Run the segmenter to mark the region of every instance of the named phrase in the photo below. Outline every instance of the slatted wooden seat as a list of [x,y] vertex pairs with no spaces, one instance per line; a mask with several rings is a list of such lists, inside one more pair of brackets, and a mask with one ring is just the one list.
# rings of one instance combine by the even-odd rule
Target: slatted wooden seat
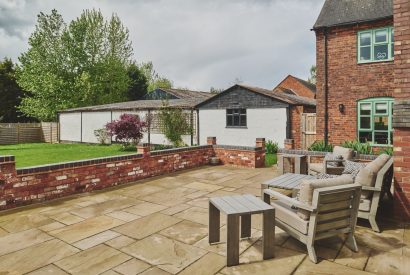
[[239,217],[241,222],[241,238],[246,238],[251,236],[251,215],[263,213],[263,259],[269,259],[273,257],[275,226],[275,211],[273,207],[252,195],[245,195],[228,196],[211,198],[209,200],[209,244],[220,242],[220,210],[227,215],[227,266],[231,266],[239,264]]

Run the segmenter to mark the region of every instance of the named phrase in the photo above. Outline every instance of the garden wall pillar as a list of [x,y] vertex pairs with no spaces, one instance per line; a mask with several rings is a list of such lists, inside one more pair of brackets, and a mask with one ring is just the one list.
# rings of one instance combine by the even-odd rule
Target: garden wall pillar
[[216,137],[207,137],[207,145],[216,145]]
[[256,147],[258,148],[262,148],[264,151],[265,147],[265,138],[256,138]]
[[294,141],[294,139],[285,139],[284,146],[285,149],[287,149],[291,150],[295,148]]
[[150,156],[150,144],[148,143],[145,143],[137,145],[137,152],[138,154],[142,154],[145,158],[146,157]]

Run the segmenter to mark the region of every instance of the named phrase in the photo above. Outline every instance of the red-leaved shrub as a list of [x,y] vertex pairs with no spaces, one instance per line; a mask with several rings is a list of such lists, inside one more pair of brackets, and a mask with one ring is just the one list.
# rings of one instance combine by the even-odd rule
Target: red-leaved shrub
[[143,132],[147,131],[148,124],[144,121],[142,121],[138,115],[126,114],[122,114],[119,120],[115,120],[111,122],[106,124],[106,128],[111,136],[115,136],[115,140],[118,142],[122,142],[126,145],[132,144],[133,145],[137,144],[143,137]]

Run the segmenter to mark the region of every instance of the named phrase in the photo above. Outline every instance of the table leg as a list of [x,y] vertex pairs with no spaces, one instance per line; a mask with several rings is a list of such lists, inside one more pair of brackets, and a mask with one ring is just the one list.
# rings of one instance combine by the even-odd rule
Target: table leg
[[273,258],[274,254],[274,248],[275,226],[275,209],[271,209],[263,212],[263,259],[265,260]]
[[238,265],[239,263],[239,217],[240,216],[232,214],[234,215],[227,215],[227,266],[231,266]]
[[251,237],[251,215],[249,214],[245,215],[242,215],[241,218],[241,238],[247,238]]
[[296,157],[294,158],[295,160],[295,174],[301,174],[301,161],[300,157]]
[[278,168],[280,173],[283,174],[284,174],[284,159],[283,155],[278,155]]
[[209,204],[209,243],[213,243],[221,241],[220,240],[220,212],[210,201]]
[[264,191],[263,193],[264,189],[268,189],[270,187],[266,184],[261,184],[261,197],[262,201],[264,197]]

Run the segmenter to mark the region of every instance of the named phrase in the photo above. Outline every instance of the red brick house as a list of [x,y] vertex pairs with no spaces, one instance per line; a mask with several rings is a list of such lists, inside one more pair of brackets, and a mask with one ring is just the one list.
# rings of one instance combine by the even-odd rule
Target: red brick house
[[288,75],[285,79],[280,82],[273,90],[274,90],[295,95],[314,99],[316,95],[316,85],[313,84],[305,80],[295,77],[291,75]]
[[409,109],[410,87],[410,0],[326,0],[319,16],[313,28],[316,34],[317,84],[317,139],[323,140],[334,145],[339,144],[345,140],[358,139],[362,142],[369,142],[378,149],[395,146],[395,191],[396,213],[403,218],[410,220],[410,113]]

